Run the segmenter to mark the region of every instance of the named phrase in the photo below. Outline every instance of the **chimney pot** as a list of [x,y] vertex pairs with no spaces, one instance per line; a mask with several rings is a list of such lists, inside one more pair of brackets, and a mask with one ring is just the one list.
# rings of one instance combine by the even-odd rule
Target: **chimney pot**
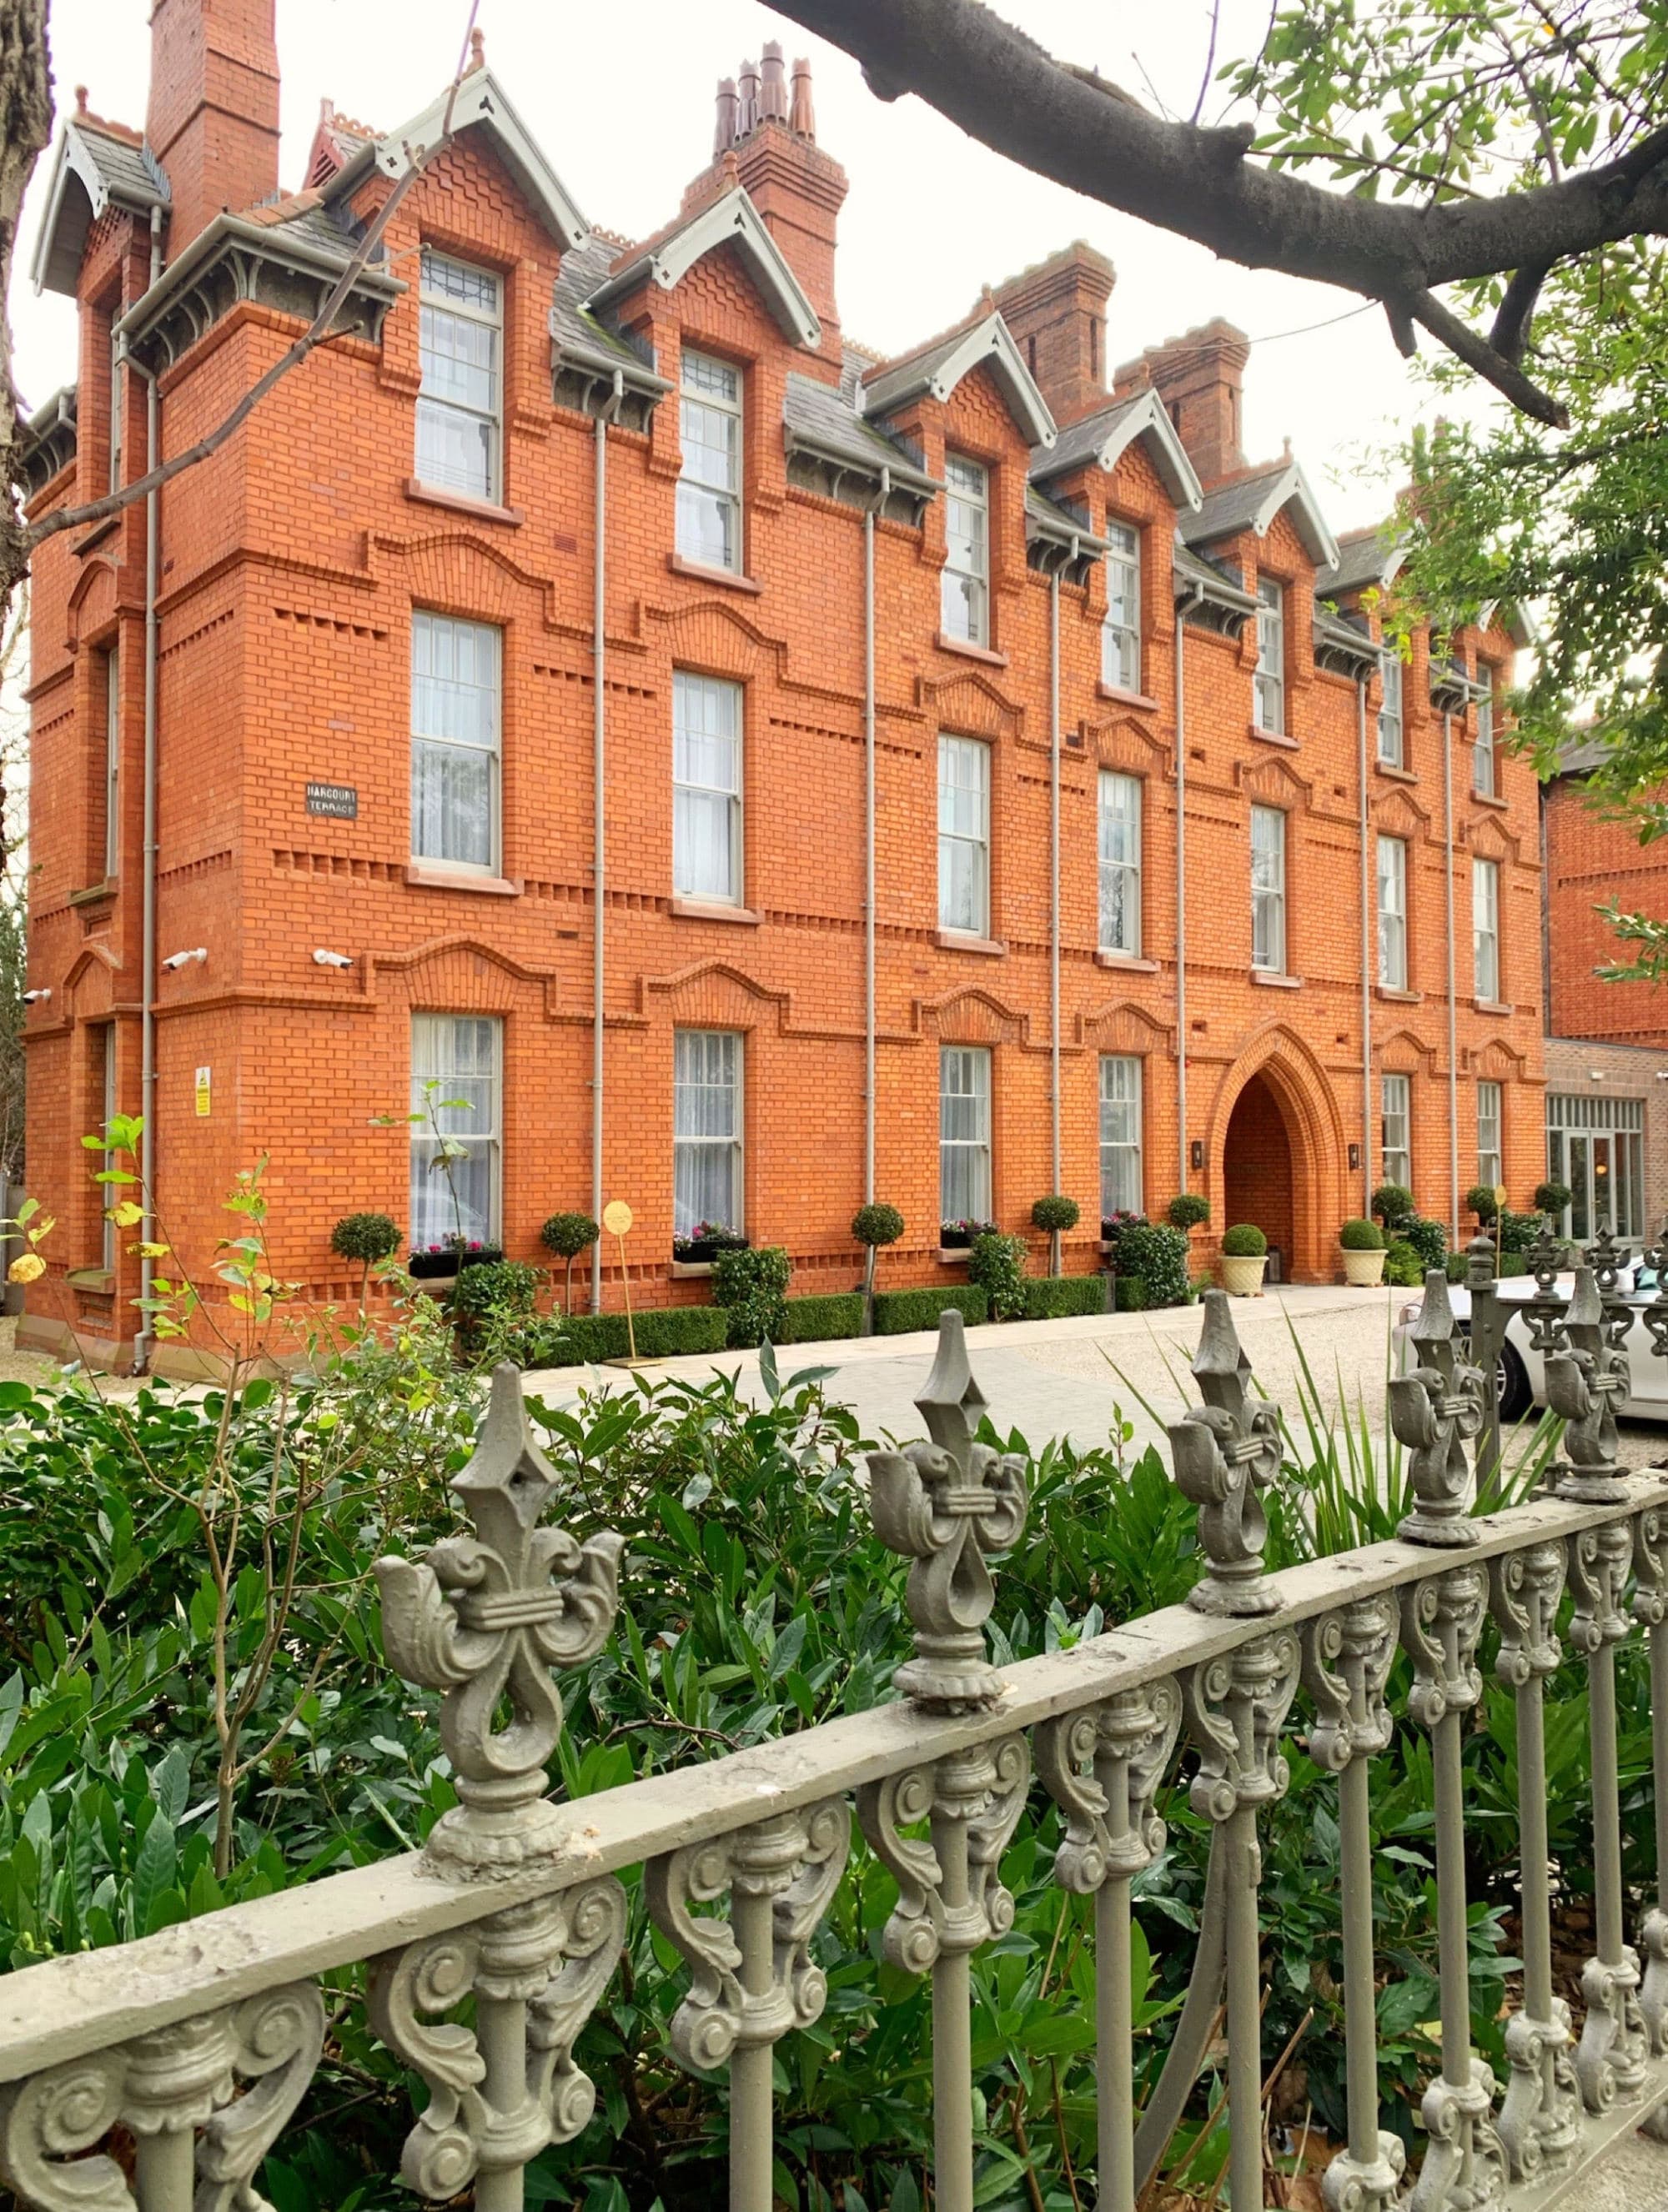
[[722,155],[732,145],[737,135],[739,105],[735,81],[727,77],[719,81],[716,93],[714,152],[715,157]]
[[793,131],[814,142],[816,134],[813,101],[811,65],[808,58],[797,58],[793,64],[789,123]]
[[751,135],[759,121],[760,76],[757,65],[750,60],[743,60],[740,78],[740,110],[738,120],[738,136],[744,138]]
[[759,120],[787,123],[788,112],[787,90],[782,50],[779,42],[772,40],[764,46],[759,106]]

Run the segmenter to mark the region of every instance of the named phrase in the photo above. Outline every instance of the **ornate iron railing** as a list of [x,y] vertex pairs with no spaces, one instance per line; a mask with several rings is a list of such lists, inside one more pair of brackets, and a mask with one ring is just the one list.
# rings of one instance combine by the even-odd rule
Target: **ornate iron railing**
[[[428,2086],[401,2169],[418,2195],[503,2212],[521,2203],[527,2163],[585,2128],[596,2103],[574,2046],[615,1970],[627,1924],[620,1870],[642,1864],[649,1913],[691,1968],[670,2037],[684,2066],[729,2070],[732,2212],[771,2212],[773,2045],[823,2008],[815,1938],[850,1849],[850,1814],[898,1886],[885,1954],[932,1983],[935,2206],[969,2212],[975,2199],[970,1963],[1013,1919],[1000,1866],[1035,1777],[1064,1816],[1055,1879],[1095,1902],[1099,2212],[1130,2212],[1168,2142],[1225,2014],[1232,2205],[1263,2202],[1259,1818],[1289,1785],[1282,1750],[1300,1694],[1309,1757],[1337,1780],[1348,2130],[1324,2181],[1332,2212],[1531,2212],[1574,2191],[1613,2141],[1668,2109],[1668,1856],[1635,1949],[1627,1942],[1616,1746],[1616,1652],[1636,1632],[1650,1638],[1656,1832],[1668,1843],[1668,1473],[1620,1474],[1612,1407],[1627,1379],[1588,1269],[1582,1271],[1548,1382],[1569,1425],[1547,1496],[1489,1515],[1465,1510],[1491,1393],[1454,1329],[1443,1275],[1429,1276],[1410,1370],[1391,1382],[1391,1425],[1409,1451],[1415,1504],[1397,1540],[1269,1575],[1260,1494],[1280,1470],[1278,1417],[1255,1391],[1224,1295],[1207,1292],[1195,1405],[1169,1431],[1178,1482],[1197,1505],[1205,1572],[1187,1602],[1006,1669],[989,1663],[989,1558],[1019,1541],[1027,1517],[1024,1461],[984,1444],[959,1316],[947,1313],[921,1406],[929,1440],[870,1458],[873,1520],[884,1542],[907,1559],[915,1648],[898,1669],[897,1704],[569,1803],[545,1794],[563,1714],[551,1674],[599,1650],[615,1616],[620,1540],[605,1532],[581,1542],[542,1521],[555,1478],[528,1432],[514,1371],[499,1370],[477,1453],[455,1485],[476,1532],[379,1565],[386,1652],[406,1679],[441,1691],[441,1731],[460,1794],[423,1850],[0,1979],[0,2172],[25,2204],[64,2212],[253,2212],[259,2163],[299,2106],[324,2048],[320,1975],[364,1961],[374,2032]],[[1435,1804],[1441,2068],[1421,2101],[1427,2148],[1409,2198],[1402,2136],[1381,2127],[1367,1776],[1393,1735],[1387,1686],[1398,1649],[1411,1661],[1410,1720],[1430,1736]],[[1479,1653],[1492,1619],[1497,1674],[1516,1696],[1524,1967],[1503,2096],[1471,2045],[1462,1735],[1483,1689]],[[1131,1885],[1165,1844],[1154,1801],[1184,1741],[1196,1763],[1190,1797],[1213,1834],[1195,1973],[1162,2077],[1140,2114],[1132,2103]],[[1543,1700],[1565,1587],[1589,1688],[1595,1924],[1579,2040],[1553,1982]],[[100,2147],[118,2127],[133,2148],[126,2163]]]

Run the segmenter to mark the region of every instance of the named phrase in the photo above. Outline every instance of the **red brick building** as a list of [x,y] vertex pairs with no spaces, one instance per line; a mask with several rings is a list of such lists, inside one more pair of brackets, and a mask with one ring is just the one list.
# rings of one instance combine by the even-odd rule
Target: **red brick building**
[[[1534,777],[1478,730],[1514,648],[1503,626],[1386,663],[1375,609],[1395,562],[1374,533],[1336,543],[1297,460],[1248,465],[1239,433],[1246,341],[1219,322],[1107,372],[1111,264],[1074,245],[987,295],[956,329],[883,362],[841,337],[834,248],[845,174],[816,140],[808,71],[770,52],[720,93],[716,151],[664,230],[636,244],[591,228],[480,57],[456,98],[454,137],[405,197],[332,338],[210,459],[105,526],[50,541],[35,574],[29,1155],[32,1184],[60,1220],[25,1336],[126,1359],[142,1264],[104,1230],[80,1139],[112,1106],[147,1114],[162,1230],[201,1273],[234,1170],[269,1152],[277,1263],[321,1300],[349,1291],[328,1236],[347,1210],[384,1209],[423,1241],[453,1221],[421,1142],[375,1121],[436,1079],[457,1111],[466,1228],[531,1258],[548,1213],[629,1199],[636,1301],[706,1295],[673,1276],[673,1236],[713,1217],[791,1250],[801,1290],[849,1284],[851,1213],[869,1191],[907,1217],[882,1279],[936,1280],[942,1218],[970,1212],[1025,1230],[1036,1197],[1059,1188],[1084,1208],[1066,1264],[1092,1267],[1100,1205],[1161,1206],[1182,1186],[1267,1231],[1289,1276],[1330,1278],[1338,1224],[1390,1173],[1445,1218],[1477,1174],[1526,1188],[1542,1170],[1539,873]],[[436,142],[445,100],[385,136],[325,112],[301,191],[278,191],[273,0],[157,0],[145,131],[77,112],[61,134],[36,276],[79,301],[81,376],[34,418],[31,513],[88,499],[202,437],[315,313],[413,145]],[[600,1255],[596,1294],[618,1302],[617,1268]]]

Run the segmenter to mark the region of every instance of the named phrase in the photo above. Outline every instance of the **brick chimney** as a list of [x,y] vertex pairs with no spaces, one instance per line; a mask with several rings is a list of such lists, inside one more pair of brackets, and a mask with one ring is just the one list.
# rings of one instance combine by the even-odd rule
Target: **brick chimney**
[[682,211],[689,213],[727,187],[727,161],[758,209],[761,218],[807,294],[825,330],[824,351],[838,356],[835,274],[837,215],[849,188],[845,171],[816,143],[810,64],[796,59],[789,78],[779,43],[766,44],[759,65],[744,60],[736,78],[721,80],[717,92],[713,161],[683,194]]
[[1120,398],[1149,386],[1158,392],[1203,486],[1242,472],[1247,465],[1241,445],[1241,410],[1243,377],[1251,346],[1245,334],[1220,318],[1145,352],[1116,370],[1113,390]]
[[267,198],[277,190],[279,79],[275,32],[275,0],[152,0],[150,80],[146,131],[149,147],[168,176],[171,193],[168,252],[174,259],[222,209],[241,210]]
[[1115,282],[1115,270],[1110,260],[1080,240],[996,289],[994,299],[1058,423],[1077,421],[1105,404],[1105,328],[1107,304]]

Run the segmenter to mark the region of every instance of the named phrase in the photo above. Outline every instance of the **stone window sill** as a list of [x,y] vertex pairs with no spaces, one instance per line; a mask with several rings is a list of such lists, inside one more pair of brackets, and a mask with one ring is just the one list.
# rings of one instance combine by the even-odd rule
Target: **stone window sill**
[[1407,784],[1415,784],[1420,781],[1415,771],[1379,759],[1374,763],[1375,773],[1389,780]]
[[760,583],[739,573],[689,561],[674,552],[667,555],[667,564],[670,573],[756,596],[761,594],[764,587]]
[[1159,962],[1139,956],[1116,951],[1099,950],[1094,954],[1095,965],[1105,969],[1145,974],[1159,973]]
[[1096,696],[1104,701],[1136,708],[1149,713],[1159,712],[1159,702],[1151,696],[1097,682]]
[[1473,803],[1502,812],[1509,811],[1509,801],[1498,794],[1484,793],[1474,790],[1470,794]]
[[968,658],[987,665],[1005,668],[1009,665],[1008,656],[969,641],[957,639],[940,630],[934,634],[934,645],[941,651]]
[[1280,749],[1294,750],[1300,749],[1299,740],[1285,733],[1269,731],[1251,722],[1248,726],[1248,735],[1255,741]]
[[941,929],[934,933],[934,942],[940,948],[991,957],[1004,957],[1007,949],[1005,942],[955,931]]
[[941,1266],[955,1266],[966,1264],[971,1257],[971,1247],[938,1248],[936,1255],[938,1263]]
[[1495,1016],[1512,1016],[1515,1012],[1515,1006],[1512,1004],[1478,998],[1474,998],[1471,1003],[1475,1011],[1480,1013]]
[[674,1260],[670,1264],[670,1273],[673,1279],[692,1279],[712,1277],[714,1272],[714,1262],[693,1262]]
[[1251,982],[1257,987],[1287,989],[1299,989],[1303,988],[1303,979],[1286,973],[1253,968],[1249,971]]
[[506,526],[520,527],[526,519],[523,510],[460,494],[411,477],[405,479],[404,489],[405,498],[417,502],[434,505]]
[[67,903],[73,908],[87,907],[114,897],[118,888],[116,878],[108,878],[100,882],[72,891],[69,895]]
[[113,1294],[116,1279],[113,1270],[99,1266],[68,1270],[65,1278],[66,1284],[72,1289],[94,1294]]
[[669,911],[674,917],[757,927],[762,919],[758,912],[740,906],[674,896],[670,902]]
[[500,896],[519,896],[525,887],[522,879],[508,879],[487,874],[449,869],[441,866],[414,861],[407,864],[404,877],[408,886]]
[[1424,994],[1415,990],[1376,984],[1373,995],[1377,1000],[1386,1002],[1411,1005],[1423,1004]]

